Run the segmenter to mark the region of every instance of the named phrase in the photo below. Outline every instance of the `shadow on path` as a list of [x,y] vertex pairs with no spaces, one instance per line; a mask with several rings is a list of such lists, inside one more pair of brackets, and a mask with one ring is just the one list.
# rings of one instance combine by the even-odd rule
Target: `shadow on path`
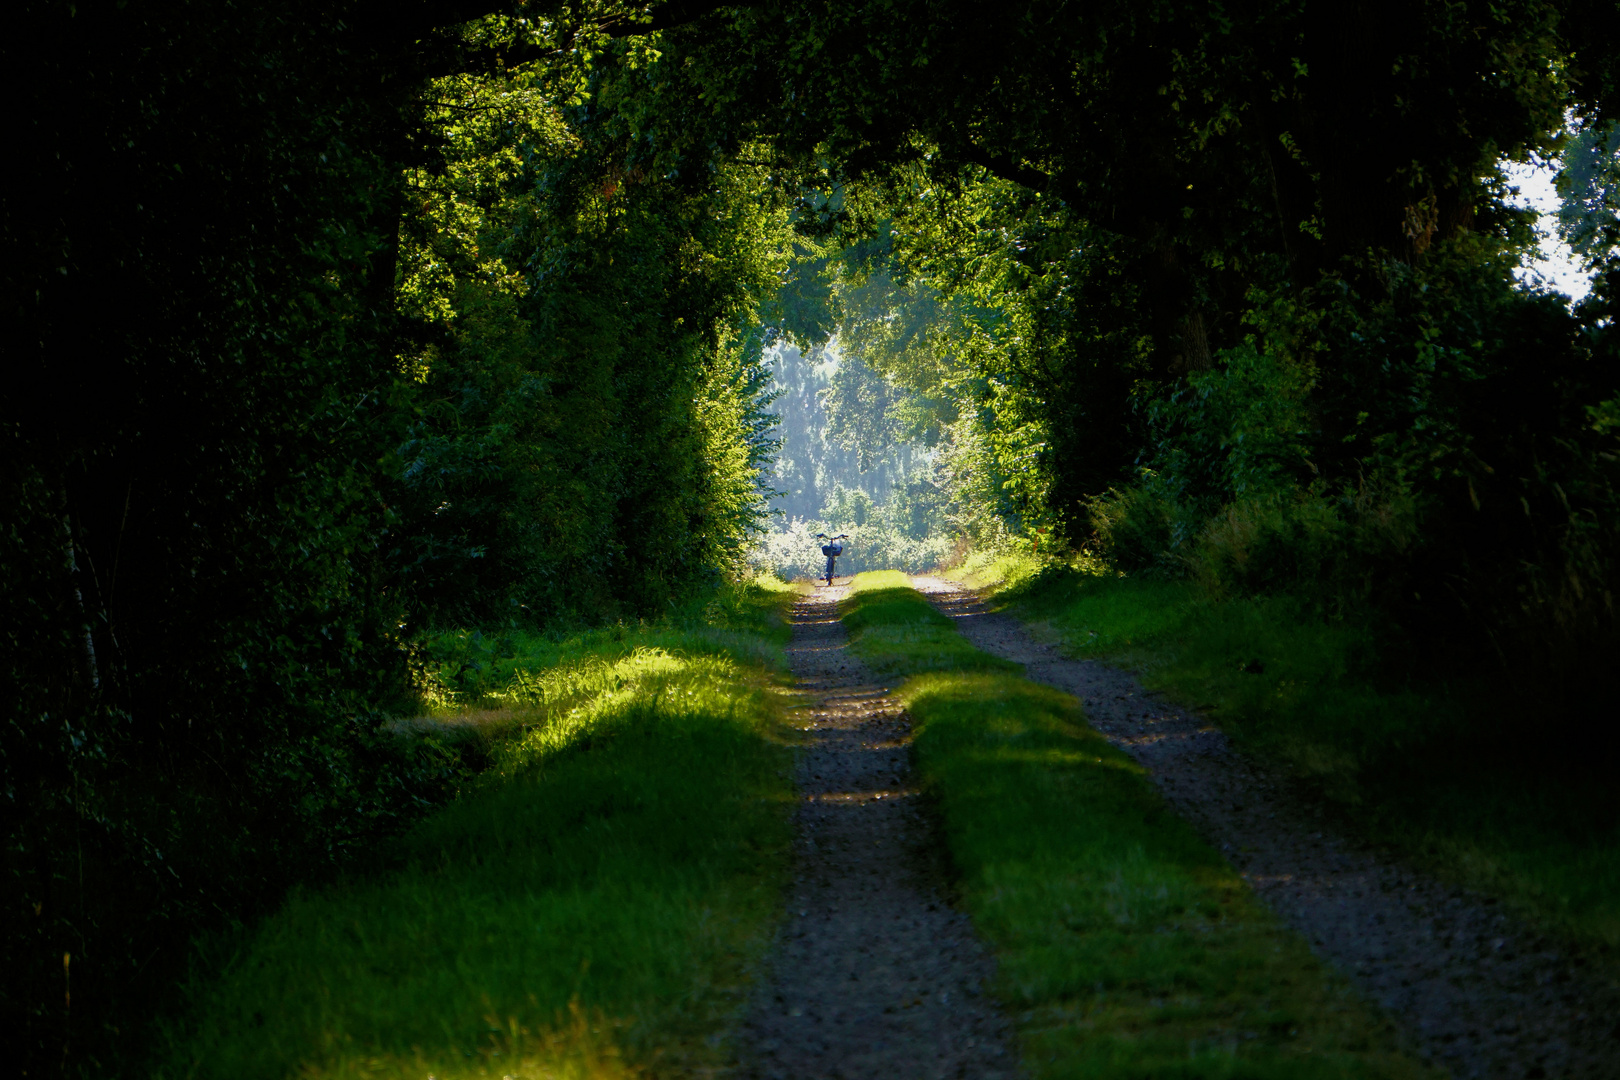
[[1067,658],[1010,615],[991,612],[966,587],[937,578],[917,577],[912,581],[981,650],[1025,665],[1027,677],[1073,694],[1083,702],[1088,723],[1143,764],[1174,808],[1223,852],[1273,910],[1402,1024],[1421,1053],[1467,1080],[1547,1077],[1586,1080],[1620,1077],[1620,972],[1560,948],[1503,913],[1490,898],[1446,885],[1346,835],[1322,819],[1315,803],[1286,780],[1238,752],[1211,723],[1148,694],[1131,674],[1098,662]]

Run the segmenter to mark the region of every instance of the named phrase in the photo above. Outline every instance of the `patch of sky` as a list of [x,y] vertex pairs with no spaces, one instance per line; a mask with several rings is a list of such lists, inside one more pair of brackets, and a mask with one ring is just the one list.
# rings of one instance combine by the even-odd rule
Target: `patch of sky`
[[1620,199],[1620,130],[1611,124],[1581,129],[1572,118],[1562,154],[1549,158],[1533,157],[1525,162],[1502,161],[1502,172],[1510,188],[1510,204],[1537,212],[1538,247],[1525,254],[1518,277],[1526,286],[1553,289],[1578,302],[1591,290],[1593,260],[1605,254],[1616,221],[1615,208]]
[[1582,266],[1584,262],[1558,230],[1562,201],[1555,182],[1563,166],[1561,160],[1534,158],[1527,162],[1504,162],[1503,172],[1513,191],[1512,204],[1520,208],[1536,210],[1539,218],[1537,225],[1538,245],[1524,256],[1518,275],[1520,281],[1529,286],[1549,288],[1569,296],[1573,302],[1584,298],[1591,288],[1591,274]]

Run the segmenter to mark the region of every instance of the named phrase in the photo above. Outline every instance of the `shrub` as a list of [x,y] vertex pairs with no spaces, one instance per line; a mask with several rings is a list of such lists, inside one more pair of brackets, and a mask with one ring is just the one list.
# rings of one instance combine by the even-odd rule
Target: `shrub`
[[1093,499],[1088,505],[1093,533],[1093,544],[1101,554],[1123,571],[1139,571],[1172,565],[1176,537],[1174,504],[1149,486],[1111,489],[1107,494]]
[[1276,494],[1230,502],[1208,521],[1192,550],[1183,557],[1194,577],[1212,594],[1260,595],[1287,590],[1314,590],[1316,584],[1334,572],[1344,557],[1344,528],[1335,504],[1304,494],[1293,497]]

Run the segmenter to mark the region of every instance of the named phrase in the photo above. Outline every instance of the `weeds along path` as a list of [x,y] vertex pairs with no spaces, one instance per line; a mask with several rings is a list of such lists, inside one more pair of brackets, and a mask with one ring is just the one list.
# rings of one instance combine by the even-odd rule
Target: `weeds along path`
[[1463,1079],[1537,1078],[1620,1078],[1620,983],[1579,956],[1568,956],[1497,909],[1489,899],[1447,886],[1400,864],[1338,832],[1290,785],[1239,753],[1210,724],[1147,693],[1132,675],[1097,662],[1069,659],[1036,638],[1013,616],[989,612],[965,587],[933,577],[912,579],[976,648],[1025,665],[1027,677],[1080,697],[1091,725],[1146,766],[1171,805],[1223,851],[1262,898],[1315,948],[1403,1024],[1421,1052]]
[[810,703],[801,713],[805,741],[796,761],[800,805],[796,819],[795,860],[787,915],[742,1035],[742,1075],[774,1080],[970,1077],[985,1080],[1014,1075],[1017,1057],[1007,1049],[1006,1026],[981,989],[993,973],[993,961],[965,917],[947,904],[940,840],[913,784],[908,721],[847,649],[836,605],[845,588],[820,589],[794,605],[789,665]]

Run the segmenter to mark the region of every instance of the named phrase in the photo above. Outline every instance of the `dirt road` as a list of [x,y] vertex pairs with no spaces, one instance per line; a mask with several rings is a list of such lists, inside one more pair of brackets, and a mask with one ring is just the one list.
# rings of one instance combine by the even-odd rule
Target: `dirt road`
[[912,582],[954,619],[957,629],[979,649],[1024,664],[1028,677],[1078,696],[1092,725],[1146,766],[1172,806],[1224,852],[1271,908],[1404,1025],[1418,1051],[1467,1080],[1549,1077],[1582,1080],[1620,1077],[1620,982],[1615,971],[1549,942],[1503,913],[1490,899],[1448,886],[1342,833],[1323,820],[1308,796],[1238,752],[1209,722],[1147,694],[1132,675],[1096,662],[1068,659],[1009,615],[991,613],[964,587],[921,576]]
[[940,1080],[957,1077],[990,1080],[1016,1075],[1016,1055],[1008,1049],[1006,1026],[983,991],[994,965],[966,918],[947,904],[942,842],[913,782],[909,727],[902,713],[848,652],[835,604],[846,590],[821,588],[793,608],[794,638],[787,655],[807,705],[800,714],[806,742],[797,759],[798,807],[794,878],[789,891],[789,910],[742,1034],[740,1075],[768,1080]]

